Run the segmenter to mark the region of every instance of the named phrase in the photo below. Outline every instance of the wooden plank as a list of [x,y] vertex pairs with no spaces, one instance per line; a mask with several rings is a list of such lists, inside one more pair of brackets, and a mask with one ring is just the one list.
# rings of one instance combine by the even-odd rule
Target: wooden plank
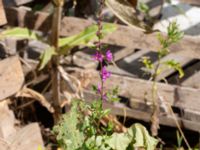
[[[152,121],[151,120],[151,113],[150,113],[147,111],[142,111],[129,108],[123,105],[107,103],[108,102],[104,102],[103,105],[104,109],[110,109],[112,114],[122,116],[124,116],[136,119],[141,120],[148,122]],[[176,117],[178,118],[176,118],[182,128],[188,129],[190,130],[199,132],[200,130],[200,124],[199,122],[195,122],[190,120],[185,120],[187,119]],[[171,116],[164,115],[160,115],[159,118],[161,126],[162,125],[167,125],[172,127],[176,127],[176,125],[173,117]],[[93,93],[89,91],[84,91],[84,97],[86,101],[90,103],[91,102],[96,98],[96,95]]]
[[0,124],[0,138],[4,139],[5,140],[9,139],[10,136],[16,133],[15,123],[15,119],[14,114],[8,107],[8,100],[4,100],[6,101],[0,102],[0,121],[1,119]]
[[[78,66],[81,67],[85,68],[86,69],[96,69],[98,65],[98,62],[93,60],[92,58],[92,54],[90,55],[86,53],[85,53],[84,49],[83,51],[79,51],[75,53],[72,57],[73,57],[73,63]],[[93,53],[95,53],[94,50]]]
[[26,126],[17,132],[14,136],[10,137],[8,141],[9,141],[11,149],[12,150],[36,150],[40,147],[43,148],[43,142],[41,133],[40,128],[38,124],[39,123],[33,123]]
[[[132,47],[127,47],[123,48],[112,54],[114,54],[114,61],[118,61],[122,59],[127,56],[128,56],[135,51],[134,47],[130,48]],[[112,49],[111,50],[112,52]]]
[[180,84],[183,86],[186,86],[195,88],[200,89],[200,71],[196,72],[195,74],[188,78]]
[[11,150],[10,145],[9,147],[9,143],[8,143],[3,139],[0,138],[0,146],[2,150]]
[[23,27],[25,26],[31,29],[33,29],[45,32],[46,34],[51,28],[51,24],[52,16],[47,13],[40,12],[36,12],[34,13],[23,8],[16,8],[12,7],[12,8],[9,7],[5,9],[8,22],[9,25],[14,26],[18,26]]
[[[124,58],[117,61],[116,60],[116,65],[110,66],[112,65],[108,66],[108,68],[107,69],[113,73],[117,74],[124,75],[132,77],[138,77],[139,75],[142,71],[140,68],[138,72],[138,69],[140,65],[139,65],[136,63],[133,64],[133,61],[137,61],[138,62],[137,60],[142,59],[140,58],[149,52],[145,50],[140,50],[133,53],[131,53],[126,57],[124,57]],[[122,50],[122,52],[127,52],[124,50]],[[137,67],[137,68],[134,67],[138,66]],[[133,69],[134,71],[134,72],[132,71]]]
[[2,0],[0,0],[0,26],[1,26],[7,23],[7,22],[6,18],[3,4]]
[[[119,93],[119,95],[129,98],[132,101],[136,101],[140,100],[141,102],[146,104],[148,103],[152,103],[152,95],[151,91],[153,83],[151,81],[147,81],[139,79],[132,78],[124,76],[119,76],[114,74],[113,73],[111,77],[106,83],[105,81],[105,86],[109,89],[117,86],[120,88]],[[159,95],[160,95],[170,104],[181,109],[185,109],[185,108],[193,110],[200,111],[200,93],[199,95],[200,90],[190,88],[175,86],[165,84],[161,83],[157,83]],[[89,70],[90,71],[77,71],[76,75],[80,81],[84,83],[84,79],[89,76],[90,84],[86,85],[83,86],[88,88],[86,89],[91,89],[92,85],[97,85],[100,81],[98,72]]]
[[35,0],[3,0],[6,7],[17,6],[18,6],[29,3]]
[[180,2],[187,3],[193,5],[200,5],[200,1],[198,0],[180,0]]
[[[81,50],[81,51],[76,52],[73,56],[73,63],[78,66],[83,68],[87,68],[89,69],[93,68],[96,69],[98,65],[98,62],[97,62],[92,59],[92,55],[96,52],[92,49],[88,49],[87,47],[82,49]],[[107,49],[110,49],[113,54],[114,61],[117,61],[125,57],[135,51],[135,49],[131,48],[126,48],[119,46],[107,45],[106,43]],[[104,52],[105,54],[105,51]]]
[[188,120],[196,122],[200,122],[200,112],[198,111],[193,110],[189,109],[185,109],[181,112],[182,114],[180,116],[185,119]]
[[183,80],[180,81],[181,85],[184,86],[195,88],[200,89],[200,61],[198,61],[198,62],[188,67],[184,70],[185,74],[185,78],[184,76]]
[[144,50],[140,50],[136,52],[135,52],[124,58],[119,61],[116,62],[116,65],[117,67],[114,66],[111,70],[111,72],[116,73],[117,70],[117,74],[122,74],[126,73],[128,76],[132,76],[145,79],[149,79],[149,75],[145,74],[145,71],[141,69],[144,65],[141,60],[142,57],[149,57],[152,61],[153,62],[157,60],[157,54],[155,52],[151,52]]
[[[135,29],[125,26],[118,25],[118,29],[114,32],[106,37],[104,40],[105,43],[133,48],[144,49],[145,49],[153,51],[157,51],[157,50],[160,45],[158,40],[157,39],[157,33],[154,33],[146,34],[139,30]],[[45,13],[40,13],[42,12],[35,13],[25,10],[18,8],[8,8],[6,11],[8,18],[9,25],[16,26],[20,24],[22,24],[32,29],[40,30],[46,32],[48,32],[50,28],[51,17],[49,14]],[[199,58],[200,60],[200,37],[197,37],[185,36],[181,41],[174,45],[170,47],[171,52],[182,56],[194,58]],[[72,35],[78,33],[84,29],[86,27],[93,24],[94,22],[92,21],[81,19],[70,17],[64,17],[61,24],[62,24],[61,31],[61,36],[67,36]],[[18,16],[22,16],[19,20]]]
[[21,64],[18,57],[16,56],[14,57],[10,57],[1,61],[0,62],[0,101],[16,93],[22,86],[24,81],[24,77],[23,72],[21,66]]

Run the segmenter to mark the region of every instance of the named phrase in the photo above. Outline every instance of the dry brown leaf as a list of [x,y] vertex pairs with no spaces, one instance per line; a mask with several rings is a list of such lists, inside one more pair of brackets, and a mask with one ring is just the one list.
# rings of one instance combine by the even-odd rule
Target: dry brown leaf
[[81,98],[83,94],[82,95],[82,91],[81,82],[78,80],[79,79],[69,74],[60,66],[59,65],[58,69],[60,73],[63,80],[60,81],[62,81],[61,84],[61,92],[64,97],[64,99],[60,105],[62,106],[60,107],[62,107],[67,104],[69,104],[72,100],[73,99],[77,98]]
[[[138,29],[142,31],[150,32],[151,30],[151,28],[143,22],[138,19],[136,14],[136,10],[130,5],[130,3],[124,0],[106,0],[106,4],[118,18],[126,24],[130,26]],[[134,3],[133,5],[135,5]]]
[[18,97],[25,97],[32,98],[38,101],[45,107],[46,107],[49,112],[54,113],[55,110],[54,109],[51,104],[47,101],[45,97],[36,91],[33,90],[25,87],[15,95]]
[[127,128],[121,123],[117,120],[116,116],[110,115],[106,115],[108,116],[104,116],[101,120],[101,122],[103,125],[107,125],[110,121],[111,122],[114,124],[114,128],[115,132],[126,132],[127,130]]

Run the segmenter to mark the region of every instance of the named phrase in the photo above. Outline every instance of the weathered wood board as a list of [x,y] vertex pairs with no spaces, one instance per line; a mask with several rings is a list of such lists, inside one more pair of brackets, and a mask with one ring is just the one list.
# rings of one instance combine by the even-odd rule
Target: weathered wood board
[[6,24],[7,23],[7,19],[6,18],[3,4],[2,0],[0,0],[0,26]]
[[200,1],[198,0],[180,0],[180,2],[186,3],[194,5],[200,5]]
[[[110,109],[112,114],[120,116],[124,116],[136,119],[141,120],[148,122],[152,121],[151,120],[151,113],[147,111],[144,111],[133,109],[130,108],[120,104],[112,104],[105,102],[103,104],[104,109]],[[191,116],[187,116],[186,115],[187,119],[184,118],[176,117],[177,120],[182,128],[188,129],[190,130],[199,132],[200,130],[200,124],[198,121],[192,120],[187,118],[190,117]],[[163,125],[167,125],[172,127],[176,127],[176,124],[174,120],[174,117],[170,115],[159,115],[160,124]],[[84,97],[86,101],[90,103],[91,102],[96,98],[96,95],[90,91],[86,90],[84,92]]]
[[7,7],[10,6],[8,7],[13,6],[18,6],[29,3],[35,0],[3,0],[6,7],[7,5]]
[[40,148],[42,149],[44,148],[43,145],[44,145],[43,142],[42,137],[38,123],[32,123],[28,125],[19,130],[17,133],[9,137],[7,140],[0,138],[0,148],[3,150],[36,150]]
[[38,124],[39,123],[33,123],[26,126],[17,132],[14,136],[10,137],[9,141],[11,149],[12,150],[37,150],[39,148],[43,148],[43,142],[41,133],[40,128]]
[[[118,25],[118,29],[114,32],[105,38],[104,42],[115,45],[123,46],[134,49],[143,49],[153,51],[157,51],[157,50],[160,46],[159,42],[157,39],[157,33],[154,33],[146,34],[142,31],[125,26]],[[31,29],[40,30],[46,32],[50,30],[51,21],[51,17],[49,14],[40,12],[36,13],[22,9],[18,8],[10,8],[6,9],[6,11],[7,16],[9,25],[16,26],[20,25],[22,26],[26,26]],[[178,55],[187,57],[196,58],[200,59],[200,38],[197,38],[189,36],[185,36],[181,41],[174,45],[170,47],[171,53],[174,53]],[[88,26],[94,24],[94,22],[92,21],[81,19],[70,17],[64,17],[61,24],[61,36],[67,36],[72,35],[78,33]]]
[[[132,101],[141,101],[141,103],[148,104],[152,103],[151,99],[152,97],[151,91],[153,82],[140,79],[131,78],[129,77],[112,74],[111,79],[110,77],[106,83],[105,81],[105,86],[109,89],[112,87],[116,87],[116,86],[120,87],[119,94],[120,95],[128,98]],[[189,88],[177,86],[174,86],[161,83],[157,83],[159,95],[161,95],[166,101],[168,103],[173,106],[175,106],[181,109],[186,109],[184,108],[190,109],[196,111],[200,111],[200,90],[198,89]],[[83,80],[87,77],[89,78],[90,83],[89,85],[85,85],[83,86],[88,88],[86,89],[91,89],[92,85],[97,85],[99,81],[100,81],[98,72],[90,70],[86,70],[86,71],[77,72],[78,79]]]
[[16,93],[22,86],[24,82],[24,77],[22,69],[21,64],[18,57],[16,56],[1,60],[0,63],[0,100],[2,100]]
[[[184,69],[185,76],[181,79],[180,78],[180,82],[179,82],[181,86],[189,87],[197,89],[200,89],[200,61],[195,61],[194,59],[194,62],[190,65]],[[177,80],[177,77],[174,77],[174,79],[172,78],[168,80],[170,81],[168,82],[173,83],[176,78]]]
[[200,89],[200,71],[198,72],[197,72],[193,75],[181,83],[181,85],[195,88]]
[[14,135],[16,133],[15,122],[15,118],[14,114],[10,109],[9,111],[8,105],[8,101],[6,100],[2,102],[0,102],[0,121],[1,119],[0,124],[0,138],[1,138],[5,140],[9,139],[9,136]]

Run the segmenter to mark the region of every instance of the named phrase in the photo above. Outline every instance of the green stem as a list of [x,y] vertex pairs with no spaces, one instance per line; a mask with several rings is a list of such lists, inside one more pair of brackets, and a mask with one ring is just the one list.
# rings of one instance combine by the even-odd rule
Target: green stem
[[[155,68],[154,74],[152,75],[153,77],[152,93],[153,111],[152,116],[152,120],[151,131],[153,136],[157,136],[157,129],[158,131],[157,127],[159,123],[158,120],[159,108],[157,94],[157,90],[158,90],[157,86],[157,82],[156,81],[158,80],[156,80],[159,73],[158,73],[161,62],[161,58],[159,55],[158,60],[158,62]],[[159,49],[159,51],[158,54],[160,51]]]

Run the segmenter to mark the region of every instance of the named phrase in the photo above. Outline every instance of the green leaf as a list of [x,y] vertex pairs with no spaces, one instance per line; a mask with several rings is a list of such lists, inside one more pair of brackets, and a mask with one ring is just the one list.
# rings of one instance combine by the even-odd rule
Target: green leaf
[[48,47],[50,48],[46,49],[40,57],[41,62],[40,60],[39,70],[42,70],[47,64],[51,59],[53,55],[54,55],[58,54],[56,53],[54,48],[52,47]]
[[116,150],[126,150],[126,149],[130,143],[131,141],[129,137],[125,135],[127,134],[125,133],[113,133],[110,139],[107,140],[106,143],[107,144],[113,149]]
[[162,63],[168,66],[168,67],[176,70],[176,72],[177,70],[179,74],[179,78],[182,78],[184,76],[184,72],[179,62],[177,62],[174,60],[169,60]]
[[176,131],[177,142],[177,146],[179,149],[182,145],[183,138],[180,134],[179,131]]
[[107,91],[106,95],[107,97],[107,101],[112,102],[116,102],[120,101],[120,98],[118,97],[119,89],[120,88],[116,87],[114,88],[110,91]]
[[168,27],[167,29],[168,33],[167,31],[168,35],[168,41],[169,45],[177,42],[181,39],[183,38],[184,34],[185,33],[181,31],[180,32],[179,27],[176,21],[172,22],[171,22]]
[[146,14],[148,13],[150,9],[148,5],[143,2],[139,2],[139,7],[138,7],[140,11]]
[[157,144],[158,144],[158,140],[150,136],[146,128],[140,124],[138,123],[135,124],[131,127],[128,129],[128,133],[130,137],[133,137],[133,141],[132,139],[133,142],[134,140],[133,147],[139,147],[137,148],[142,147],[146,149],[144,150],[153,150],[155,149]]
[[35,32],[32,31],[26,28],[15,27],[17,28],[8,29],[0,33],[0,40],[4,39],[5,38],[11,38],[9,37],[19,38],[32,39],[37,40],[38,38],[38,37]]
[[[64,38],[59,39],[59,46],[61,49],[61,51],[60,52],[65,54],[67,51],[68,50],[76,46],[83,45],[84,45],[88,46],[92,39],[93,40],[97,40],[96,32],[98,31],[98,27],[97,25],[93,25],[87,28],[83,31],[80,33],[76,35]],[[107,34],[112,32],[116,30],[116,25],[108,23],[104,23],[103,26],[102,32],[103,36],[107,35]]]
[[84,141],[84,137],[83,133],[78,130],[79,117],[80,115],[78,111],[78,102],[73,102],[72,108],[71,109],[69,113],[63,116],[63,118],[59,124],[53,128],[54,133],[57,134],[57,139],[61,147],[65,150],[76,150],[82,146]]
[[142,62],[145,66],[146,69],[150,70],[154,68],[154,66],[150,58],[145,56],[144,57],[143,56],[141,60]]
[[105,141],[108,146],[115,150],[124,150],[138,148],[145,148],[145,150],[153,150],[155,149],[157,144],[158,144],[158,140],[150,136],[148,132],[145,127],[140,124],[136,123],[130,127],[126,133],[114,133]]

